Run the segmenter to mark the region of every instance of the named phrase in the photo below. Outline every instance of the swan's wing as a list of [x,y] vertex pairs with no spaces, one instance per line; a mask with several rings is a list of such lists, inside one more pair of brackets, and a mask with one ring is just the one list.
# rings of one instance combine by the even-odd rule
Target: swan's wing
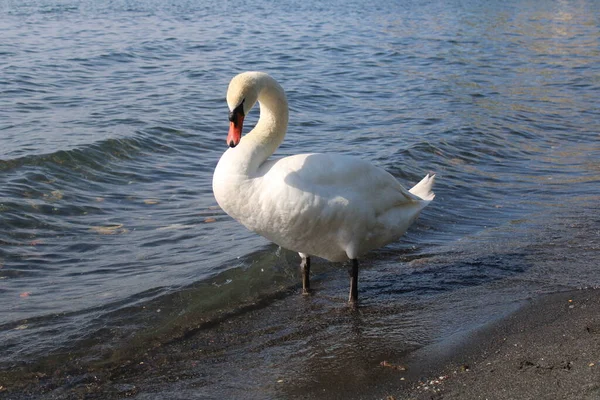
[[384,212],[388,209],[421,201],[419,197],[411,193],[406,189],[388,172],[360,158],[334,154],[318,154],[302,154],[269,161],[264,164],[260,171],[263,175],[265,184],[284,182],[289,187],[324,198],[342,197],[356,203],[368,202],[373,211],[377,214]]
[[422,208],[428,203],[401,186],[393,176],[384,170],[358,158],[346,156],[321,154],[303,154],[265,162],[259,169],[247,202],[253,205],[252,211],[244,222],[246,226],[284,247],[336,261],[352,258],[372,249],[380,247],[396,239],[403,234]]

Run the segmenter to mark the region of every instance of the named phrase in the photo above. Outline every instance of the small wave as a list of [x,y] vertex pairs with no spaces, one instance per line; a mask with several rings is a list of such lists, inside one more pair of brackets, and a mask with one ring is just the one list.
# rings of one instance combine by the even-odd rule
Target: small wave
[[137,155],[146,151],[164,153],[173,152],[174,148],[167,144],[169,135],[179,132],[171,128],[161,127],[155,127],[127,138],[110,138],[87,145],[67,150],[60,150],[50,153],[24,156],[6,160],[0,160],[0,172],[5,172],[25,166],[40,166],[51,164],[69,168],[79,168],[86,166],[101,170],[106,166],[107,161],[132,159]]

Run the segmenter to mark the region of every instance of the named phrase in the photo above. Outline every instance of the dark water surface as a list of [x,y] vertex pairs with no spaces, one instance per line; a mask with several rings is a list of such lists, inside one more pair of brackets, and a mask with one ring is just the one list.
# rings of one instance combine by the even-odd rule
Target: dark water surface
[[[29,382],[37,396],[69,397],[69,393],[103,393],[97,398],[135,395],[139,398],[348,398],[382,396],[393,391],[388,370],[378,366],[382,360],[400,362],[421,347],[441,342],[501,316],[537,294],[600,285],[600,3],[591,0],[569,1],[292,2],[154,1],[0,1],[0,305],[0,394],[19,399],[19,385]],[[362,262],[360,292],[362,308],[356,313],[345,307],[348,281],[344,266],[315,260],[313,297],[299,297],[298,257],[245,230],[217,207],[211,191],[212,172],[223,150],[228,126],[225,93],[229,79],[245,69],[271,72],[287,91],[291,109],[288,136],[278,155],[325,151],[358,155],[388,170],[408,187],[430,171],[437,172],[436,198],[402,240],[368,255]]]

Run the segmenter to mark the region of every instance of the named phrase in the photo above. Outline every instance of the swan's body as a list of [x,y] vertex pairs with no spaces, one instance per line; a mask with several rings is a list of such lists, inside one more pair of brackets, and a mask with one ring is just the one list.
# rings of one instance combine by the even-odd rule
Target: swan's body
[[[228,142],[231,147],[222,156],[216,168],[213,179],[213,189],[216,200],[225,212],[251,230],[285,248],[299,252],[307,269],[310,254],[332,261],[356,260],[360,255],[394,241],[403,235],[422,210],[435,197],[431,190],[435,178],[428,175],[408,192],[391,174],[359,158],[333,154],[302,154],[271,160],[267,159],[281,143],[287,130],[288,106],[283,89],[266,73],[248,72],[236,76],[230,83],[227,95],[231,124]],[[260,105],[260,118],[254,129],[242,138],[241,133],[243,118],[257,100]],[[306,271],[305,286],[307,291],[308,277]]]

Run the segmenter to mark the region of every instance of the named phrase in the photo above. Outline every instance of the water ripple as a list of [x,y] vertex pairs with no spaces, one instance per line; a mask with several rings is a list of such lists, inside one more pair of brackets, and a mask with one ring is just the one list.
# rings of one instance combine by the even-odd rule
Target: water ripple
[[[355,1],[258,3],[125,0],[107,2],[38,0],[0,3],[3,38],[0,49],[0,298],[8,306],[0,312],[1,360],[12,362],[66,349],[71,341],[109,338],[112,331],[124,338],[165,324],[183,332],[212,311],[256,301],[257,296],[284,296],[297,281],[294,255],[279,252],[266,241],[246,231],[217,208],[211,190],[212,172],[224,148],[228,125],[225,92],[230,77],[249,68],[271,72],[286,88],[291,108],[289,134],[278,155],[324,151],[358,155],[388,170],[408,187],[428,172],[437,172],[436,199],[403,240],[369,256],[366,283],[374,295],[389,300],[406,293],[420,299],[528,276],[529,281],[544,281],[544,275],[524,250],[540,228],[530,218],[544,220],[567,203],[573,212],[586,208],[597,197],[600,119],[599,103],[600,73],[597,4],[552,4],[543,10],[532,3],[465,3],[365,4]],[[519,232],[524,246],[509,242],[517,250],[504,252],[493,244]],[[146,304],[157,308],[172,307],[171,320],[147,314]],[[316,270],[329,281],[337,266],[317,262]],[[248,128],[257,120],[257,110],[248,116]]]

